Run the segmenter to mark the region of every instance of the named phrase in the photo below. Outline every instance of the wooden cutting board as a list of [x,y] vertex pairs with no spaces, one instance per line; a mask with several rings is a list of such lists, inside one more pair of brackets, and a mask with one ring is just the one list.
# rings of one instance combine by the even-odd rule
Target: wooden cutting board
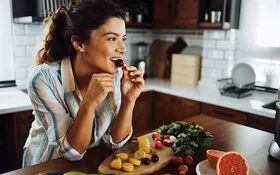
[[121,170],[115,170],[111,168],[110,167],[110,162],[114,159],[116,154],[121,152],[125,152],[129,154],[129,157],[133,157],[134,152],[138,149],[138,145],[137,141],[129,143],[125,145],[113,153],[108,157],[100,164],[98,168],[98,172],[104,174],[113,174],[122,175],[149,174],[154,172],[164,167],[169,164],[169,162],[173,156],[173,152],[171,148],[169,147],[162,146],[160,149],[156,149],[152,137],[152,133],[148,133],[150,134],[146,134],[146,135],[149,139],[151,147],[151,154],[156,153],[159,157],[159,161],[157,162],[152,162],[148,165],[141,164],[140,166],[134,166],[134,170],[131,172],[125,172]]

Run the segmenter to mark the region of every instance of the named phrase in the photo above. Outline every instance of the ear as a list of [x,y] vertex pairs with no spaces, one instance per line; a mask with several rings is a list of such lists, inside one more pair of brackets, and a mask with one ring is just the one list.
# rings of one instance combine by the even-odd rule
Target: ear
[[80,41],[79,37],[75,35],[74,34],[71,38],[71,42],[74,48],[77,52],[85,52],[85,48],[84,44]]

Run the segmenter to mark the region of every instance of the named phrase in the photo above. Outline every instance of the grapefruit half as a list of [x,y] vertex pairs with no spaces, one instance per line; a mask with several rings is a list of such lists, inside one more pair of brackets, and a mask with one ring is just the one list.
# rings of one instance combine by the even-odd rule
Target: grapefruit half
[[226,153],[226,152],[218,150],[217,150],[210,149],[206,151],[206,153],[207,159],[210,165],[214,168],[216,168],[216,165],[218,160],[222,155]]
[[216,168],[217,175],[248,175],[249,173],[249,169],[248,164],[245,158],[239,153],[231,151],[224,154],[219,158],[217,163]]

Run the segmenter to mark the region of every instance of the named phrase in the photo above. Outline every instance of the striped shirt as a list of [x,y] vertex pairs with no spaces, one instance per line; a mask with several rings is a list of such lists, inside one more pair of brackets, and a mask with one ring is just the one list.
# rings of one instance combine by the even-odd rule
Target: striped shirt
[[[25,167],[60,157],[63,157],[69,160],[80,160],[86,151],[81,154],[69,145],[66,137],[66,133],[73,123],[76,117],[82,97],[75,81],[70,58],[66,58],[61,61],[50,64],[43,64],[34,67],[30,73],[27,82],[27,87],[33,110],[34,120],[24,147],[23,161],[22,166]],[[115,85],[115,91],[114,95],[108,94],[102,103],[95,108],[95,115],[92,133],[92,137],[89,148],[105,143],[107,145],[112,149],[117,149],[125,144],[131,136],[132,132],[132,127],[130,134],[124,140],[119,143],[114,143],[110,134],[110,126],[119,110],[121,102],[120,81],[122,74],[121,68],[118,72],[114,81]]]

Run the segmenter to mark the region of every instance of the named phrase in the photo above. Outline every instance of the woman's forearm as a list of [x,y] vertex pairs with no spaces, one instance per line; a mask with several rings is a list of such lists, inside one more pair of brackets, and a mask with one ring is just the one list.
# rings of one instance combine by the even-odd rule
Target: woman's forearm
[[78,112],[75,120],[73,124],[69,130],[68,129],[67,136],[66,136],[68,141],[71,146],[72,147],[80,153],[83,153],[88,147],[90,143],[92,136],[92,132],[94,117],[94,107],[93,107],[90,105],[85,104],[81,104],[80,108]]
[[120,110],[111,128],[111,135],[114,142],[117,143],[121,141],[127,136],[128,136],[131,130],[132,120],[133,110],[135,105],[135,101],[131,102],[123,100],[121,105]]

